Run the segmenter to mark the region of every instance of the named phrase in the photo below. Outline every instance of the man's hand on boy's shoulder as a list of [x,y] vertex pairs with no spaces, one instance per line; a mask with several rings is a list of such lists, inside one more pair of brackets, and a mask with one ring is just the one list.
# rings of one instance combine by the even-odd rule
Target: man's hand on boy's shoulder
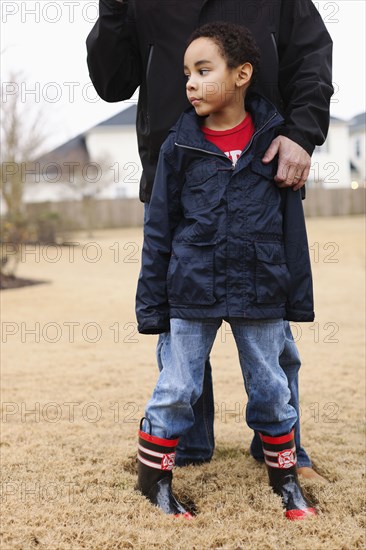
[[261,161],[266,164],[272,161],[277,154],[279,155],[278,162],[278,168],[275,180],[280,188],[287,187],[292,187],[295,192],[304,185],[309,175],[311,164],[311,157],[302,147],[295,142],[285,136],[280,135],[272,141],[272,142]]

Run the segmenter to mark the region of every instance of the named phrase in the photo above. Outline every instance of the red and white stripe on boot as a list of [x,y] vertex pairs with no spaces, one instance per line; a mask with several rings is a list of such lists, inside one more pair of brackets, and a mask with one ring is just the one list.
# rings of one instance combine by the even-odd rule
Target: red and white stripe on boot
[[175,465],[176,447],[178,444],[178,439],[170,440],[156,437],[144,432],[140,429],[138,433],[139,437],[138,450],[138,479],[136,488],[153,504],[161,509],[164,513],[187,519],[193,519],[194,516],[184,508],[182,504],[178,502],[172,492],[172,471]]
[[294,440],[294,432],[293,430],[288,434],[275,437],[260,434],[262,442],[263,451],[269,477],[269,482],[275,493],[281,496],[285,509],[285,514],[288,519],[293,520],[298,520],[316,516],[318,512],[305,497],[303,494],[298,480],[296,468],[296,448]]
[[[176,454],[175,449],[178,443],[178,439],[170,440],[160,438],[153,436],[139,430],[138,460],[147,466],[161,470],[167,470],[169,471],[173,469],[175,464],[175,458]],[[156,451],[157,446],[159,446],[159,451]]]

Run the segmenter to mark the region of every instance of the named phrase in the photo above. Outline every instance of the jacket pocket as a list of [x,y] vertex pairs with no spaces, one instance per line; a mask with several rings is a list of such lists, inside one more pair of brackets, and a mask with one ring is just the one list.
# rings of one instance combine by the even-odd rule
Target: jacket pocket
[[181,196],[182,204],[186,214],[202,211],[206,211],[217,205],[219,201],[219,193],[218,172],[216,162],[212,161],[204,161],[196,164],[189,170],[185,173],[185,182],[183,187]]
[[251,175],[249,179],[250,184],[248,189],[249,193],[249,198],[255,201],[264,202],[268,204],[274,204],[279,202],[280,198],[280,191],[275,182],[274,178],[277,172],[277,163],[264,164],[258,157],[251,162]]
[[279,304],[285,303],[290,287],[290,275],[286,264],[284,247],[281,243],[267,242],[256,242],[255,245],[256,261],[257,259],[255,282],[257,301],[258,303]]
[[181,244],[176,245],[170,260],[167,277],[167,288],[169,303],[176,305],[189,305],[196,306],[213,304],[216,300],[213,293],[214,285],[214,246],[203,244],[186,245]]

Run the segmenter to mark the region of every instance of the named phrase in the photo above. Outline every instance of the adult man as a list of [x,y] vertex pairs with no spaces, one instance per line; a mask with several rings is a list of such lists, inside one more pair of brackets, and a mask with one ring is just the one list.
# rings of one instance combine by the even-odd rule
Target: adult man
[[[192,0],[100,0],[99,18],[87,39],[89,72],[98,94],[107,101],[113,102],[130,98],[140,85],[137,119],[137,136],[143,171],[140,184],[140,199],[147,204],[150,199],[160,147],[171,127],[188,104],[185,95],[182,62],[186,39],[195,28],[207,22],[225,20],[243,24],[251,30],[261,50],[262,61],[255,89],[270,99],[284,116],[285,122],[263,158],[264,163],[279,155],[278,170],[275,178],[280,186],[293,186],[295,190],[303,186],[309,174],[310,158],[315,146],[324,143],[329,123],[329,103],[333,90],[331,82],[331,62],[332,42],[319,14],[310,0]],[[177,456],[178,464],[210,460],[213,450],[213,403],[211,369],[207,362],[203,395],[195,406],[196,426],[182,441]],[[288,337],[281,364],[287,376],[292,396],[292,404],[298,411],[298,370],[301,364],[287,323]],[[316,474],[310,469],[311,463],[300,443],[299,422],[295,427],[299,472],[312,477]],[[260,442],[255,438],[250,449],[255,458],[261,459]],[[158,357],[165,338],[161,335],[158,346]]]

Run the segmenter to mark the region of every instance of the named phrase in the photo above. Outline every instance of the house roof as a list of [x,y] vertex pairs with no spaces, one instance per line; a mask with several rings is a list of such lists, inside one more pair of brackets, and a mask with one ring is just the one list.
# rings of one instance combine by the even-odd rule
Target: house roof
[[101,122],[96,127],[114,126],[129,125],[136,125],[136,120],[137,106],[135,102],[131,106],[108,119]]
[[36,162],[40,163],[41,166],[51,163],[60,164],[60,165],[71,162],[76,162],[83,166],[90,161],[85,139],[85,135],[81,134],[36,159]]
[[345,120],[338,117],[332,116],[331,114],[330,119],[332,121],[338,122],[342,122],[346,124],[347,124],[349,123]]
[[365,130],[366,124],[366,111],[355,116],[349,121],[351,131],[357,128],[364,128]]
[[50,163],[56,163],[77,162],[81,165],[84,165],[90,162],[89,156],[86,144],[86,136],[90,130],[101,127],[122,126],[135,125],[136,121],[137,105],[134,103],[133,105],[100,123],[84,133],[80,134],[49,152],[36,159],[36,162],[38,162],[42,165]]

